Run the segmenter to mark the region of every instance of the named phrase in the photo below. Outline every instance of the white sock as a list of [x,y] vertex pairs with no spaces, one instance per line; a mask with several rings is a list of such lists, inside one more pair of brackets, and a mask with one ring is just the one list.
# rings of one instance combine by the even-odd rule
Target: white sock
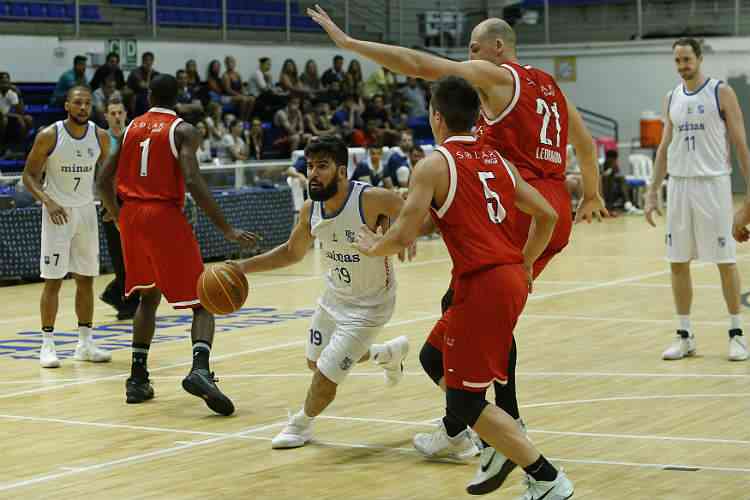
[[82,343],[86,343],[91,342],[92,338],[92,330],[90,327],[84,326],[80,326],[79,324],[79,342]]
[[741,315],[737,314],[735,315],[730,315],[730,329],[741,329]]
[[386,363],[390,361],[392,357],[391,351],[386,344],[373,344],[370,348],[370,356],[372,360],[378,363]]
[[690,319],[689,315],[679,315],[677,316],[679,323],[679,328],[680,330],[684,330],[690,333],[691,333],[691,328]]
[[309,426],[312,422],[314,418],[309,416],[305,413],[304,408],[297,413],[292,417],[292,422],[297,425],[304,427]]
[[49,331],[49,332],[42,330],[42,337],[44,342],[48,342],[53,341],[54,333],[54,331]]

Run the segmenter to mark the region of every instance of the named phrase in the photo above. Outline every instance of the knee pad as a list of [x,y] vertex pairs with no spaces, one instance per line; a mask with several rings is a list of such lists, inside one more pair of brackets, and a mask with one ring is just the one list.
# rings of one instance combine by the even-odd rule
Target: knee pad
[[454,292],[452,288],[448,288],[448,289],[444,295],[441,300],[441,312],[444,313],[448,310],[452,303],[453,297]]
[[420,362],[424,370],[437,386],[439,384],[440,380],[444,375],[442,353],[429,342],[425,342],[420,352],[419,356]]
[[486,401],[484,392],[474,392],[450,388],[448,388],[446,393],[447,409],[447,413],[470,427],[473,427],[484,409],[489,403]]

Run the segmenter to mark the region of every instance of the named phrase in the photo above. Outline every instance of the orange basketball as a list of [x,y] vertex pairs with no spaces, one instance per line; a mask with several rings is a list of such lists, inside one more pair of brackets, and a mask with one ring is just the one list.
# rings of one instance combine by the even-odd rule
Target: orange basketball
[[206,267],[199,278],[197,288],[198,296],[203,307],[213,314],[228,314],[239,310],[247,299],[249,288],[247,280],[245,276],[237,265],[233,263],[221,263]]

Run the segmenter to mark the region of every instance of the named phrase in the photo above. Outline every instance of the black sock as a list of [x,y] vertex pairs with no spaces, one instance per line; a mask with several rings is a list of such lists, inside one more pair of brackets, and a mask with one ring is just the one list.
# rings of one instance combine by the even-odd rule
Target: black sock
[[81,327],[93,328],[92,327],[93,323],[86,323],[78,322],[78,326]]
[[504,386],[494,381],[495,397],[495,401],[497,406],[509,414],[514,420],[518,420],[520,416],[518,405],[516,390],[516,374],[517,352],[515,339],[513,339],[511,350],[509,354],[508,373],[507,383]]
[[443,418],[443,422],[448,436],[452,438],[457,436],[466,429],[466,425],[459,420],[449,415],[447,415]]
[[132,354],[131,377],[141,379],[148,379],[147,363],[147,359],[150,346],[146,344],[134,343],[132,345]]
[[52,333],[54,330],[54,326],[43,326],[42,328],[42,332],[47,333]]
[[204,341],[196,341],[193,345],[193,361],[192,370],[201,369],[209,370],[209,360],[211,345]]
[[556,480],[557,475],[557,471],[553,465],[547,461],[547,459],[542,455],[540,455],[539,459],[523,469],[536,480],[548,482]]

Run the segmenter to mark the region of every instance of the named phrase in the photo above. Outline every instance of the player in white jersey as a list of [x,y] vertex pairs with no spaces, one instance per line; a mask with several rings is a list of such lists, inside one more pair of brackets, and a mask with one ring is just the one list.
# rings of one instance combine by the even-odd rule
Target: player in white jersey
[[315,238],[322,242],[323,261],[328,269],[325,278],[325,289],[312,320],[306,350],[307,365],[314,373],[303,409],[290,416],[289,424],[272,440],[272,448],[293,448],[305,445],[312,437],[312,421],[334,400],[338,386],[342,383],[354,364],[371,359],[384,369],[387,385],[396,385],[403,375],[403,362],[408,352],[408,339],[400,336],[383,344],[374,344],[375,339],[393,314],[396,288],[395,275],[390,258],[372,258],[359,253],[352,245],[355,236],[364,223],[374,230],[399,213],[404,200],[394,192],[347,180],[348,151],[342,140],[334,138],[323,138],[308,145],[305,152],[307,162],[310,199],[302,207],[299,219],[286,243],[267,253],[239,262],[244,273],[253,273],[281,268],[301,261]]
[[79,361],[106,362],[112,358],[110,353],[97,347],[92,338],[93,306],[93,279],[99,272],[99,243],[97,213],[94,201],[94,184],[96,168],[108,155],[110,148],[108,134],[90,121],[92,95],[88,87],[74,87],[67,94],[65,106],[68,115],[66,120],[57,122],[39,133],[28,156],[23,175],[24,185],[43,206],[40,268],[45,284],[41,299],[42,347],[40,353],[41,367],[52,368],[60,366],[53,339],[54,327],[58,309],[58,298],[63,278],[70,272],[76,281],[75,311],[78,319],[79,339],[73,358]]
[[665,99],[665,129],[656,157],[653,180],[646,199],[645,215],[648,222],[654,227],[653,212],[660,213],[656,198],[666,174],[670,175],[668,183],[666,241],[668,260],[671,264],[672,287],[679,324],[675,338],[661,356],[667,361],[695,355],[696,345],[689,318],[692,302],[692,285],[689,263],[694,259],[716,263],[719,269],[724,297],[730,317],[729,332],[729,359],[735,361],[748,360],[748,350],[740,319],[740,278],[736,265],[736,245],[732,235],[733,213],[731,182],[730,143],[735,147],[742,173],[747,184],[750,171],[750,154],[746,141],[743,117],[734,91],[722,81],[707,77],[701,72],[702,54],[700,43],[693,38],[682,38],[673,44],[675,62],[682,81]]

